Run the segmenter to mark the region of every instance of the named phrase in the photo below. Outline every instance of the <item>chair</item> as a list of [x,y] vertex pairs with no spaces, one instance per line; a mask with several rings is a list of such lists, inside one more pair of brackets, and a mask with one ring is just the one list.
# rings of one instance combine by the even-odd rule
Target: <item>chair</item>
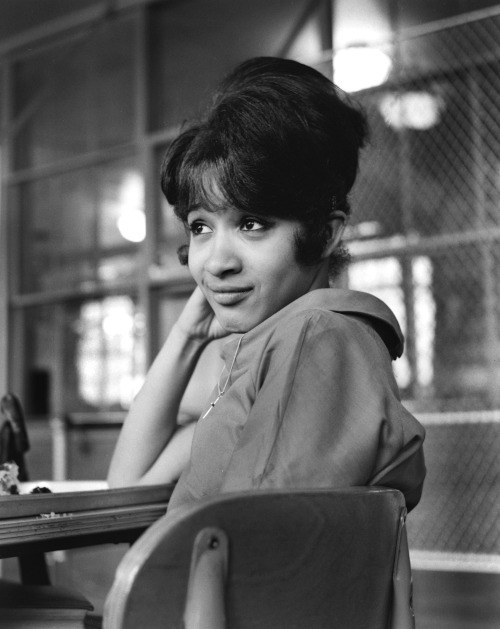
[[351,488],[334,490],[261,491],[222,495],[205,500],[181,514],[160,519],[131,547],[119,566],[105,606],[104,629],[116,629],[182,627],[189,629],[363,629],[414,629],[414,621],[411,600],[411,574],[405,524],[406,509],[403,497],[398,491],[381,488]]

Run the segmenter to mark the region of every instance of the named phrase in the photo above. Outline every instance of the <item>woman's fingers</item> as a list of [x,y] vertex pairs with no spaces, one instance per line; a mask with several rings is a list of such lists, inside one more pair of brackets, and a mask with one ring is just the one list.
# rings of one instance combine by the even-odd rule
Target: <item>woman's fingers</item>
[[227,331],[222,328],[215,317],[214,313],[208,302],[199,287],[196,287],[186,304],[179,318],[177,323],[181,330],[189,337],[210,341],[227,335]]

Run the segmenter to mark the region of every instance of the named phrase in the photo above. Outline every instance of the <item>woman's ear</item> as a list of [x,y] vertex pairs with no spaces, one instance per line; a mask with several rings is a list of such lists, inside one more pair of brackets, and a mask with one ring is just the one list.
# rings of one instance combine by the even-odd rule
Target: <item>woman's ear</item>
[[322,256],[324,258],[330,257],[341,241],[346,226],[347,214],[339,210],[336,210],[331,213],[328,220],[327,228],[327,237]]

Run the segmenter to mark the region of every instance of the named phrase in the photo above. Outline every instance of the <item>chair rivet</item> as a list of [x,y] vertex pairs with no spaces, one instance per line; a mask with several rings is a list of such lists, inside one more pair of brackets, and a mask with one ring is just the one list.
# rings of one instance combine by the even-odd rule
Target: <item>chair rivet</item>
[[217,537],[213,536],[214,537],[211,537],[209,541],[208,546],[210,549],[214,549],[218,548],[219,544],[219,541]]

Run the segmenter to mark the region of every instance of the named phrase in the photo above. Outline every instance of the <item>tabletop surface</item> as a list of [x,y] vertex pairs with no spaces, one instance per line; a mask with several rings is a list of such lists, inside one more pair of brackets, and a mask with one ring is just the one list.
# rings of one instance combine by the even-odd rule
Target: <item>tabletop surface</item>
[[[103,483],[97,484],[68,481],[63,483],[41,482],[29,484],[49,487],[54,493],[25,494],[10,496],[0,496],[0,558],[41,550],[43,551],[106,543],[132,541],[144,530],[165,513],[174,485],[160,485],[112,489],[106,489]],[[29,487],[21,485],[21,492]]]

